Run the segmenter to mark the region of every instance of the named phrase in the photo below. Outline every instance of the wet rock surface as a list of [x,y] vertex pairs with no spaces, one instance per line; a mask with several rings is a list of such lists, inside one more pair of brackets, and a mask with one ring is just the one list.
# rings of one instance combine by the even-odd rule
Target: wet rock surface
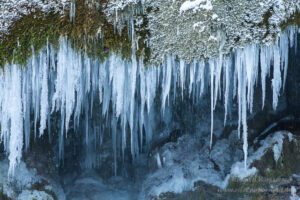
[[[289,120],[281,121],[278,125],[273,127],[273,130],[282,130],[280,131],[269,133],[267,137],[261,137],[250,147],[249,160],[250,163],[249,168],[254,168],[256,169],[255,173],[244,178],[238,178],[233,171],[235,161],[231,161],[232,168],[229,177],[226,188],[221,188],[208,183],[208,181],[195,181],[191,188],[186,191],[172,192],[166,192],[159,195],[160,196],[153,195],[149,198],[158,199],[192,199],[275,199],[292,199],[291,191],[296,189],[295,198],[298,198],[300,186],[299,178],[300,146],[299,124],[299,119]],[[221,146],[219,159],[223,161],[231,154],[224,151],[226,143]],[[191,146],[181,140],[183,146]],[[218,167],[217,173],[222,172],[222,168]],[[237,160],[241,160],[241,156],[234,156]],[[225,167],[226,162],[222,162],[220,166]],[[294,130],[293,134],[284,130]],[[179,168],[184,166],[184,164],[177,164]],[[210,163],[203,160],[199,163]],[[211,153],[213,154],[213,151],[217,151],[214,147]],[[173,152],[176,153],[176,148],[173,148]],[[177,154],[174,158],[179,158]],[[209,157],[213,158],[214,154]],[[217,164],[218,160],[214,159]],[[180,180],[175,183],[179,184]],[[234,154],[230,151],[232,156]],[[175,175],[176,177],[176,173],[171,173]],[[170,174],[170,180],[172,177]]]

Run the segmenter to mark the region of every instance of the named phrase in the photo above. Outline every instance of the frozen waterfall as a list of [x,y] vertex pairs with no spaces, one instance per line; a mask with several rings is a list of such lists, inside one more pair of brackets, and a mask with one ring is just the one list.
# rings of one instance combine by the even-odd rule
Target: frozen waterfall
[[[252,112],[254,90],[260,74],[260,79],[262,87],[262,101],[264,106],[267,76],[271,76],[273,96],[273,108],[276,109],[278,102],[278,98],[285,84],[287,72],[289,47],[294,45],[298,31],[297,27],[289,27],[277,40],[273,45],[264,47],[257,44],[251,44],[243,49],[235,49],[229,57],[221,55],[217,58],[199,62],[194,60],[190,65],[172,55],[167,56],[165,63],[158,67],[154,66],[146,66],[133,55],[131,60],[124,60],[118,55],[112,54],[103,62],[91,59],[82,52],[75,52],[65,38],[61,38],[58,52],[50,44],[37,55],[30,58],[26,67],[6,64],[0,74],[0,88],[2,92],[0,98],[1,141],[9,154],[10,166],[9,172],[13,175],[15,166],[21,161],[22,149],[28,149],[32,129],[35,137],[43,135],[45,131],[50,132],[51,115],[60,115],[59,155],[63,158],[64,150],[64,138],[73,136],[67,134],[70,128],[77,130],[79,126],[85,127],[79,130],[84,132],[86,146],[92,145],[97,142],[101,143],[101,135],[106,130],[110,131],[113,142],[112,146],[115,159],[114,169],[116,174],[116,158],[119,154],[124,156],[125,150],[129,144],[133,160],[144,148],[149,148],[154,133],[151,125],[155,119],[155,98],[160,102],[160,114],[163,118],[167,114],[165,109],[175,102],[181,100],[185,94],[195,102],[200,102],[204,95],[209,96],[211,100],[211,145],[214,127],[214,111],[218,102],[223,98],[225,110],[224,124],[226,124],[230,98],[235,99],[238,103],[238,134],[242,130],[245,167],[247,167],[247,112]],[[93,161],[87,161],[89,166],[93,165]],[[34,117],[34,123],[30,124],[31,118]],[[99,106],[95,106],[96,102]]]

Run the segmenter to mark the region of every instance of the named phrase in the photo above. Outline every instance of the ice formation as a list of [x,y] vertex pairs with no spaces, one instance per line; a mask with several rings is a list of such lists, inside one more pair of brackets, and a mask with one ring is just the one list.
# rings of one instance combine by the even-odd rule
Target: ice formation
[[[206,62],[194,60],[191,64],[176,60],[175,56],[169,55],[161,67],[151,66],[146,66],[133,55],[131,60],[123,60],[121,56],[112,54],[103,62],[91,59],[82,52],[75,52],[71,47],[66,38],[61,38],[59,49],[57,52],[49,45],[37,55],[29,59],[26,67],[7,64],[0,73],[0,88],[2,92],[0,99],[1,133],[1,139],[6,150],[9,154],[10,166],[10,173],[12,173],[16,165],[20,162],[23,148],[23,126],[25,138],[25,149],[28,148],[31,128],[33,128],[36,137],[38,124],[39,126],[39,135],[43,134],[50,125],[52,115],[60,116],[59,155],[63,158],[64,137],[73,137],[67,134],[71,126],[77,132],[79,126],[84,133],[87,146],[100,141],[92,138],[100,138],[105,130],[111,132],[115,164],[114,163],[115,173],[117,167],[116,158],[119,154],[124,156],[125,150],[129,145],[133,160],[144,147],[149,148],[151,143],[153,132],[152,122],[157,109],[163,118],[166,114],[166,108],[185,95],[197,102],[201,101],[201,97],[206,95],[211,97],[211,132],[213,136],[213,113],[223,93],[225,109],[225,122],[232,94],[237,97],[239,118],[238,123],[243,136],[244,166],[247,167],[247,112],[253,110],[253,94],[260,70],[263,95],[262,99],[263,103],[265,99],[265,83],[268,75],[272,76],[273,106],[276,110],[280,93],[286,79],[289,46],[293,46],[298,31],[297,27],[290,27],[287,31],[283,32],[274,44],[267,47],[261,47],[257,44],[251,44],[243,49],[237,49],[227,58],[221,55]],[[210,90],[206,91],[206,80],[210,78]],[[154,99],[160,99],[160,107],[155,106]],[[34,117],[34,124],[30,124],[30,116]],[[89,161],[87,166],[94,166],[93,161]],[[101,105],[96,107],[95,103]],[[125,140],[130,137],[130,141]]]
[[75,17],[76,5],[74,1],[73,0],[70,4],[70,21],[74,23],[75,21]]

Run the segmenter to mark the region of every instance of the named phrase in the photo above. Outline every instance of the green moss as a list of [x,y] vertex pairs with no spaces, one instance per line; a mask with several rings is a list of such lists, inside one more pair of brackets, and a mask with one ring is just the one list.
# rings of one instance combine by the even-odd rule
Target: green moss
[[[38,10],[14,22],[9,31],[9,34],[1,36],[0,43],[0,66],[4,66],[5,63],[11,63],[13,62],[20,65],[25,65],[27,60],[33,54],[32,45],[34,49],[34,52],[38,52],[45,47],[48,41],[57,48],[59,43],[60,36],[66,36],[72,47],[77,51],[81,50],[81,52],[85,53],[92,58],[97,58],[102,60],[111,52],[122,55],[125,58],[131,58],[131,42],[128,36],[127,27],[125,26],[119,34],[115,29],[113,25],[109,23],[100,8],[90,8],[85,4],[85,0],[76,0],[76,15],[74,24],[69,20],[69,13],[67,12],[62,17],[60,14],[52,12],[44,13]],[[149,49],[145,47],[144,40],[148,33],[146,30],[137,33],[141,39],[139,41],[139,48],[136,53],[138,57],[142,56],[148,59]],[[101,28],[101,38],[96,34]],[[142,26],[146,27],[147,22]]]
[[292,25],[296,25],[300,26],[300,13],[298,10],[297,12],[293,14],[290,18],[280,25],[280,26],[283,31],[287,26]]
[[272,8],[268,10],[263,16],[263,21],[259,24],[257,24],[261,27],[262,27],[266,26],[266,30],[267,30],[264,36],[265,39],[269,34],[270,33],[269,29],[270,27],[269,20],[272,15]]
[[266,177],[270,179],[285,178],[291,177],[292,174],[300,171],[300,148],[299,141],[288,142],[288,141],[287,137],[284,141],[284,143],[281,155],[278,161],[276,162],[275,163],[273,151],[270,149],[263,157],[260,161],[255,161],[252,165],[258,169],[261,176]]

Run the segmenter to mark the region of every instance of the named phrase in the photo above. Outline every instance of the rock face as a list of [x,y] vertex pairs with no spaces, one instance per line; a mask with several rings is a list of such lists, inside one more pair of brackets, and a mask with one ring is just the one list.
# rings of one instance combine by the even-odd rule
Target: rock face
[[[252,146],[252,150],[249,156],[249,170],[254,169],[253,173],[249,173],[248,176],[243,177],[246,173],[242,171],[236,172],[235,167],[239,162],[235,163],[231,160],[232,168],[225,179],[226,185],[223,189],[214,185],[217,181],[210,185],[209,179],[214,177],[212,172],[206,174],[209,176],[200,176],[205,179],[196,181],[192,184],[190,189],[181,185],[192,179],[188,176],[184,176],[180,179],[174,180],[181,174],[177,173],[170,173],[169,178],[164,178],[164,176],[157,176],[156,181],[153,185],[149,185],[150,189],[148,194],[155,199],[192,199],[241,199],[245,198],[250,199],[288,199],[291,195],[291,190],[295,190],[294,196],[299,195],[300,183],[299,174],[300,170],[299,166],[300,158],[300,143],[299,132],[292,134],[286,131],[280,131],[271,134],[266,138],[258,142]],[[199,170],[204,169],[209,170],[209,163],[204,159],[199,162],[196,162],[199,167],[190,164],[190,169]],[[186,170],[184,163],[175,163],[171,168],[177,168],[181,170]],[[215,174],[222,173],[222,168],[226,162],[222,162],[221,167],[216,168]],[[168,189],[164,184],[172,185],[173,193],[169,188],[169,192],[163,192],[164,189]],[[222,150],[223,155],[221,159],[227,159],[229,154]],[[158,191],[158,187],[162,193],[158,196],[153,194],[153,191]],[[157,174],[160,168],[154,174],[149,176],[148,180]],[[175,185],[180,185],[179,187],[187,191],[178,190]],[[176,154],[176,148],[173,148],[172,154]],[[181,140],[181,145],[185,145],[183,140]],[[181,156],[175,155],[176,159]],[[167,170],[162,174],[167,174]],[[234,157],[238,160],[238,156]],[[164,169],[168,169],[167,165]],[[193,178],[198,179],[194,175]],[[174,184],[169,184],[169,181]],[[158,180],[162,181],[160,184]],[[206,166],[203,165],[205,162]],[[221,146],[226,147],[226,145]]]
[[[290,74],[291,78],[287,79],[286,92],[287,92],[288,100],[288,106],[289,112],[293,113],[294,115],[299,117],[300,113],[300,105],[298,101],[300,97],[300,73],[299,66],[300,60],[299,51],[299,47],[296,51],[292,51],[288,54],[291,59],[289,64],[288,77]],[[300,46],[300,38],[298,33],[297,45]]]
[[40,200],[54,200],[54,198],[50,195],[43,191],[38,191],[34,190],[34,191],[27,190],[23,190],[21,194],[19,195],[17,199],[20,200],[28,199],[29,200],[39,199]]
[[65,200],[65,195],[62,188],[60,184],[52,178],[42,176],[38,174],[35,168],[27,168],[26,164],[22,161],[16,169],[18,176],[12,177],[8,177],[7,172],[9,163],[7,159],[4,159],[0,161],[0,194],[1,199],[3,194],[3,198],[8,200],[12,200],[16,199],[21,200],[33,200],[37,199],[46,200]]
[[[128,20],[128,13],[123,9],[136,7],[135,12],[138,17],[140,14],[139,10],[145,10],[145,18],[142,20],[147,21],[147,28],[150,34],[148,41],[151,52],[150,63],[162,63],[166,55],[171,54],[175,55],[191,63],[195,59],[209,59],[213,57],[218,57],[220,53],[227,56],[234,48],[242,48],[251,42],[262,44],[271,45],[281,30],[281,25],[287,21],[300,8],[299,1],[295,0],[289,1],[259,1],[261,0],[249,1],[245,0],[235,1],[203,0],[190,1],[182,0],[173,1],[155,0],[137,1],[112,0],[103,6],[107,17],[113,22],[117,24],[122,22]],[[142,9],[138,6],[141,1]]]

